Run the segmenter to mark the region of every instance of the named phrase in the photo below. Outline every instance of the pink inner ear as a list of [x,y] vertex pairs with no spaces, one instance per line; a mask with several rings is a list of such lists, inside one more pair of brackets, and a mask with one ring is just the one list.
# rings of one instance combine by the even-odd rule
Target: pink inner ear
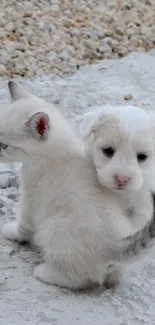
[[36,128],[38,133],[42,136],[44,133],[47,127],[47,122],[45,117],[43,116],[39,118],[37,122],[37,127]]

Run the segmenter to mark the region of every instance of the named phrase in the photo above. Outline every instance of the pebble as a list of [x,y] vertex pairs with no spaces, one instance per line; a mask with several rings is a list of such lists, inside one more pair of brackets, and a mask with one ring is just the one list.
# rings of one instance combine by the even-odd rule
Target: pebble
[[112,48],[107,44],[104,45],[99,47],[99,51],[101,54],[106,53],[110,53],[112,50]]
[[124,96],[124,100],[131,100],[133,98],[132,94],[129,94]]
[[0,79],[6,79],[19,76],[26,78],[32,78],[36,76],[50,74],[71,74],[82,66],[88,64],[94,63],[105,58],[117,58],[125,56],[130,52],[141,51],[147,51],[154,47],[155,43],[155,1],[147,0],[115,0],[111,1],[95,0],[82,0],[78,1],[60,0],[41,0],[21,1],[9,0],[1,2],[0,9]]

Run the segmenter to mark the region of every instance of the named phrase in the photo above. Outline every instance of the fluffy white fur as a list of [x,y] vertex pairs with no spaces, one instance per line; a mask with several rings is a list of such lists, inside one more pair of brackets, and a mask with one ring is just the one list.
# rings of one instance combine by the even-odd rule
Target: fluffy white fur
[[[109,247],[115,246],[115,241],[129,235],[133,232],[133,223],[124,212],[124,205],[120,204],[120,197],[119,193],[112,191],[113,185],[103,187],[98,182],[94,165],[90,157],[85,155],[84,144],[72,131],[65,120],[53,105],[30,95],[11,81],[9,86],[13,102],[0,116],[0,127],[1,159],[9,161],[19,161],[23,163],[21,174],[22,190],[20,215],[17,221],[6,224],[2,230],[5,237],[11,240],[24,241],[30,241],[39,247],[43,254],[43,263],[36,267],[35,276],[45,282],[64,287],[75,289],[80,289],[94,283],[99,284],[113,285],[118,281],[120,272],[114,264],[113,260],[118,261],[113,252],[113,259],[109,255]],[[150,131],[149,116],[145,131],[145,138],[141,141],[142,149],[147,149],[149,158],[146,164],[151,167],[155,157],[153,135]],[[144,173],[136,163],[136,159],[132,151],[132,157],[125,156],[130,164],[130,174],[134,173],[133,187],[137,190],[143,186]],[[96,164],[100,168],[103,158],[97,148],[96,157]],[[118,123],[115,124],[113,134],[116,138],[119,132]],[[107,176],[105,186],[109,181],[110,170],[107,164],[106,172]],[[123,157],[120,161],[121,165],[117,164],[124,172]],[[126,142],[125,153],[128,153]],[[98,141],[95,146],[101,146]],[[104,131],[104,127],[97,132]]]
[[[86,139],[89,146],[87,149],[91,151],[92,156],[98,179],[101,185],[111,191],[116,193],[120,200],[120,204],[124,210],[124,212],[131,221],[133,226],[133,231],[136,231],[146,224],[146,222],[150,219],[152,212],[152,203],[150,199],[150,190],[154,193],[155,185],[155,175],[154,142],[154,112],[149,113],[139,108],[132,106],[113,107],[105,106],[98,109],[92,112],[87,113],[83,116],[83,120],[80,126],[80,131],[82,138]],[[103,151],[108,148],[112,148],[114,152],[113,156],[109,156]],[[146,155],[147,157],[145,161],[138,161],[139,154]],[[125,184],[117,182],[117,175],[121,179],[126,179],[128,180]]]

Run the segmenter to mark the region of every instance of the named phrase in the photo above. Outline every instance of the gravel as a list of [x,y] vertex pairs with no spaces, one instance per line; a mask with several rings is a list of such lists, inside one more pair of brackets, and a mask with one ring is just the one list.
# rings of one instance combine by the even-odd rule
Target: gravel
[[6,0],[0,0],[0,78],[5,79],[18,76],[30,78],[44,74],[70,74],[76,71],[81,66],[99,61],[104,59],[125,57],[128,53],[135,51],[146,51],[154,47],[155,43],[155,0],[68,0]]

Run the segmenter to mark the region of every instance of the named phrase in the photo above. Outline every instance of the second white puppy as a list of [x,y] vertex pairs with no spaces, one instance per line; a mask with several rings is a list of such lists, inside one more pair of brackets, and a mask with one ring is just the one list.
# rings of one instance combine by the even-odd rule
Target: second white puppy
[[[119,196],[120,204],[123,208],[126,215],[127,219],[131,221],[133,228],[133,233],[146,224],[152,211],[152,206],[149,193],[150,193],[150,189],[154,192],[155,182],[155,169],[151,159],[151,153],[150,146],[153,140],[151,131],[154,126],[154,116],[152,112],[152,123],[150,122],[150,137],[148,137],[148,121],[151,121],[147,116],[149,113],[137,107],[131,106],[113,107],[108,106],[99,108],[97,111],[86,113],[83,118],[80,128],[81,136],[85,139],[87,139],[88,149],[93,157],[94,164],[96,169],[98,179],[101,185],[116,193]],[[147,133],[147,142],[145,139],[145,128]],[[148,138],[150,139],[150,143],[148,142]]]

